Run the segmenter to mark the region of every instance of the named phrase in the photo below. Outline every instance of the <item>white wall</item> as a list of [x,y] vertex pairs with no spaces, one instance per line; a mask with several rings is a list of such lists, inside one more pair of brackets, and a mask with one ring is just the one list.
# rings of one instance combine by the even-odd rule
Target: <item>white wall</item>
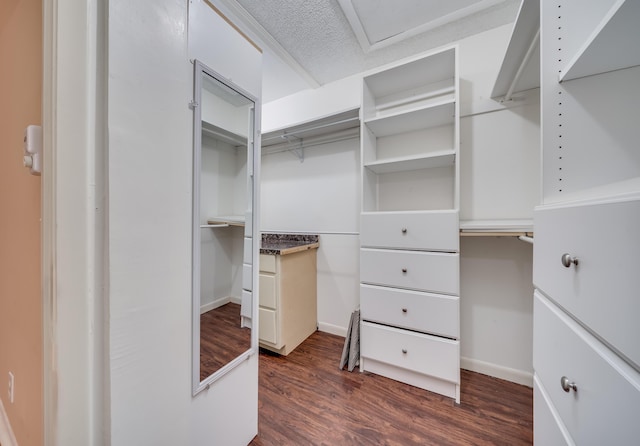
[[359,230],[359,162],[360,150],[358,137],[348,140],[320,145],[305,149],[304,162],[300,162],[294,154],[287,152],[262,155],[261,200],[261,231],[266,232],[306,232],[320,235],[320,246],[317,253],[318,283],[318,318],[320,330],[345,335],[351,313],[358,305],[358,281],[353,279],[359,277],[359,239],[357,234]]
[[[526,101],[512,103],[508,109],[489,98],[511,31],[511,24],[460,41],[459,69],[461,89],[461,111],[468,116],[461,118],[461,219],[531,219],[539,195],[539,102],[534,92]],[[464,367],[523,383],[530,384],[532,368],[531,246],[518,240],[492,237],[461,241],[461,344]],[[356,210],[360,209],[357,141],[350,141],[347,153],[336,144],[308,149],[303,165],[289,153],[263,156],[262,175],[262,230],[319,232],[323,230],[358,231]],[[359,305],[359,245],[357,236],[321,236],[318,279],[318,313],[320,329],[344,335],[349,320],[347,315]],[[339,112],[360,104],[360,98],[354,98],[353,90],[361,88],[361,76],[349,78],[316,90],[310,90],[264,105],[263,129],[273,130]],[[343,96],[326,96],[332,92],[344,92]],[[514,267],[519,272],[516,278],[512,273]]]

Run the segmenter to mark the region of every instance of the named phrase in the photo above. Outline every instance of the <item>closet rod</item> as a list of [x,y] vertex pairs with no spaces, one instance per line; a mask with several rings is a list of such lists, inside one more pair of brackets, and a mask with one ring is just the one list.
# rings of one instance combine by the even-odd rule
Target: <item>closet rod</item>
[[534,244],[534,239],[533,237],[525,236],[519,236],[518,239],[527,243]]
[[[315,137],[308,142],[302,142],[301,146],[296,147],[295,149],[306,148],[343,141],[360,137],[359,136],[359,129],[355,130],[353,129],[349,129],[341,132],[338,136],[334,135],[330,138]],[[290,151],[294,149],[294,147],[286,143],[280,143],[278,144],[274,144],[263,148],[262,155],[272,154]]]
[[280,134],[262,139],[262,141],[267,141],[272,140],[281,139],[286,136],[296,136],[296,134],[317,130],[341,124],[357,121],[359,122],[359,117],[357,116],[355,117],[349,118],[333,122],[322,124],[310,127],[306,127],[295,131],[289,132],[284,131]]
[[503,102],[510,101],[514,92],[516,85],[523,73],[526,66],[530,60],[533,54],[535,49],[539,42],[540,29],[538,28],[537,32],[532,40],[526,53],[515,75],[510,84],[509,88],[506,93],[502,101]]

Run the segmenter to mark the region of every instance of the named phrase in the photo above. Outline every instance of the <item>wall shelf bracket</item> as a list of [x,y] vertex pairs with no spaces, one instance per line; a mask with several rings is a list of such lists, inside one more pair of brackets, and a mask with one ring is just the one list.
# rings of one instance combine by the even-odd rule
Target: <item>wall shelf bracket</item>
[[304,163],[304,154],[303,139],[291,134],[284,133],[281,137],[286,140],[290,147],[288,151],[292,153],[299,159],[300,163]]

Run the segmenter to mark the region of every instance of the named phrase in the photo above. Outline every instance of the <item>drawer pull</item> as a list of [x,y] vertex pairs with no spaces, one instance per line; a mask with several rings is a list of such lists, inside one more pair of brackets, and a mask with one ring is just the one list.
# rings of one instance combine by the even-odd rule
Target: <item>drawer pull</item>
[[568,268],[573,264],[577,266],[579,262],[577,257],[573,257],[567,253],[566,253],[562,255],[561,259],[562,265]]
[[402,349],[402,353],[405,354],[407,354],[407,349]]
[[402,268],[402,273],[407,273],[407,268]]
[[402,308],[402,312],[405,313],[407,313],[408,309],[407,311],[407,308]]
[[402,234],[406,234],[407,233],[407,229],[406,228],[402,228],[401,230]]
[[563,376],[560,381],[562,389],[566,392],[570,392],[571,389],[575,392],[577,392],[577,386],[574,382],[570,382],[570,380],[565,376]]

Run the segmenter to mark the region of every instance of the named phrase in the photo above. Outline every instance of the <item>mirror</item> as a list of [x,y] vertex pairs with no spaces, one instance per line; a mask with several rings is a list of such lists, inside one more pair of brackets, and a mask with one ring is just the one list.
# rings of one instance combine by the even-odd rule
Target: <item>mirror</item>
[[193,360],[193,392],[194,396],[257,350],[257,334],[252,332],[251,327],[255,312],[252,296],[255,282],[252,265],[257,265],[258,248],[252,244],[257,238],[253,232],[256,227],[254,207],[255,186],[253,181],[256,108],[257,100],[198,61],[195,61],[194,81],[193,190],[192,219],[193,225],[192,248]]

